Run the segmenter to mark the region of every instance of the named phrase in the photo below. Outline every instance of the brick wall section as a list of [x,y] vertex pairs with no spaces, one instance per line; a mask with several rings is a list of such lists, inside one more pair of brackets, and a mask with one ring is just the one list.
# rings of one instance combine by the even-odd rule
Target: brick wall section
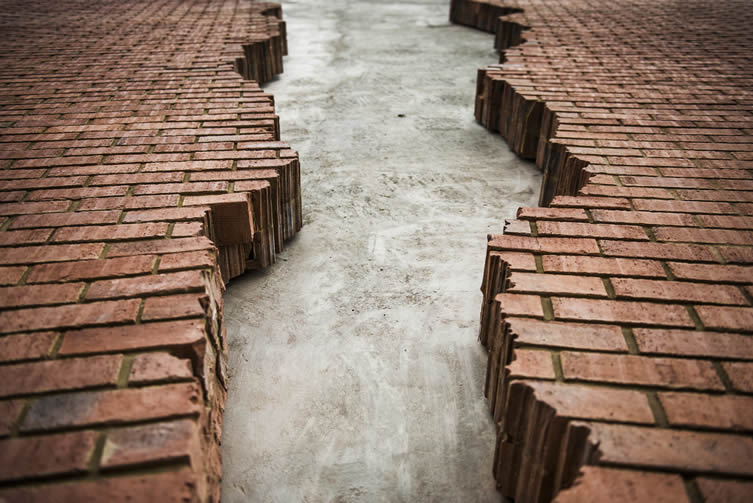
[[226,391],[226,349],[222,296],[225,282],[246,270],[267,266],[302,225],[298,157],[281,139],[273,99],[248,77],[263,81],[280,72],[285,46],[280,6],[243,0],[188,1],[168,0],[93,0],[35,1],[3,0],[0,10],[3,49],[0,59],[0,432],[0,501],[219,501],[221,423]]
[[493,471],[502,492],[520,502],[658,501],[667,502],[741,502],[753,499],[753,163],[753,11],[745,1],[564,0],[560,2],[452,0],[451,20],[495,33],[502,63],[479,70],[475,117],[488,128],[499,132],[519,155],[535,160],[544,173],[540,208],[520,208],[516,220],[508,222],[503,235],[490,236],[484,273],[480,339],[490,353],[485,391],[499,431]]

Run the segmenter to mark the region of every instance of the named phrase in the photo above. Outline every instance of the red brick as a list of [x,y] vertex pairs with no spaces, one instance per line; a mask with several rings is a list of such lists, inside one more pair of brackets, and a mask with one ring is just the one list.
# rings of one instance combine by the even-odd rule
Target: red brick
[[750,174],[743,170],[733,169],[709,169],[665,168],[661,168],[661,172],[664,176],[673,177],[692,177],[713,179],[720,178],[746,179],[750,179]]
[[86,294],[86,299],[102,299],[172,293],[180,293],[195,290],[203,290],[205,285],[200,271],[186,271],[170,274],[151,275],[98,281],[90,286]]
[[620,327],[613,325],[587,324],[551,322],[524,318],[508,318],[504,321],[509,324],[511,333],[515,335],[518,344],[547,346],[604,351],[627,351],[625,340]]
[[[105,166],[100,165],[88,166],[62,167],[49,169],[48,176],[65,176],[88,175],[99,175],[103,173],[113,174],[120,173],[134,173],[138,172],[140,168],[140,164],[134,163],[129,164],[111,165]],[[79,140],[82,141],[103,141],[108,144],[112,142],[108,140]]]
[[753,232],[748,232],[737,230],[709,229],[673,227],[660,227],[653,230],[658,241],[679,241],[701,243],[710,243],[733,244],[749,245],[753,244]]
[[264,152],[256,152],[248,150],[253,144],[238,143],[238,147],[244,150],[226,151],[218,151],[196,152],[194,155],[194,159],[202,160],[225,159],[255,159],[273,156]]
[[[131,211],[127,212],[123,220],[124,223],[159,221],[199,220],[203,220],[209,211],[208,207],[198,207],[194,208],[165,208],[137,211]],[[153,197],[151,196],[142,196],[145,197]]]
[[710,201],[714,202],[718,201],[741,202],[746,202],[750,200],[746,192],[738,191],[710,190],[684,190],[676,189],[675,192],[679,198],[688,201]]
[[499,303],[501,311],[505,316],[528,316],[543,317],[544,315],[540,297],[536,295],[524,295],[509,293],[500,294],[495,297],[495,301]]
[[110,503],[125,503],[155,501],[162,503],[182,503],[198,501],[200,497],[198,493],[198,481],[196,475],[189,468],[176,472],[155,473],[88,480],[78,480],[73,482],[28,486],[0,489],[0,500],[11,502],[38,503],[54,502],[59,503],[77,503],[87,501],[106,501]]
[[76,211],[78,212],[58,213],[47,213],[43,215],[22,215],[16,218],[10,227],[14,229],[23,228],[48,227],[61,227],[102,224],[112,224],[117,223],[121,211]]
[[[0,180],[37,180],[44,176],[46,169],[31,169],[27,170],[21,169],[0,169]],[[21,187],[15,187],[12,185],[3,184],[3,187],[8,189],[13,188],[18,189]],[[41,184],[43,180],[39,180]],[[51,178],[54,175],[50,175]]]
[[621,425],[588,423],[587,427],[592,429],[588,441],[599,444],[600,462],[615,465],[655,468],[683,472],[708,472],[748,476],[753,474],[753,439],[747,436],[672,430]]
[[739,246],[720,246],[717,248],[726,261],[732,263],[753,263],[753,247],[747,246],[743,247]]
[[705,227],[711,227],[741,229],[753,229],[753,217],[747,216],[715,215],[698,215],[697,218],[700,223]]
[[598,247],[594,239],[560,238],[539,238],[524,236],[512,236],[502,235],[493,237],[488,243],[488,247],[493,250],[506,251],[519,250],[537,253],[559,253],[582,254],[590,254],[595,255],[599,253]]
[[663,176],[664,177],[642,176],[621,176],[620,179],[623,184],[627,186],[662,187],[695,188],[705,188],[710,189],[715,188],[714,184],[709,181],[703,179]]
[[[624,148],[596,148],[578,147],[570,146],[567,150],[574,154],[578,154],[602,156],[608,156],[612,155],[617,156],[639,156],[642,154],[639,150]],[[602,118],[597,116],[598,114],[584,114],[582,115],[588,118]]]
[[719,396],[694,393],[676,393],[662,393],[658,395],[670,424],[691,427],[703,427],[733,430],[753,430],[753,397],[725,395]]
[[8,267],[0,267],[0,285],[14,285],[18,283],[25,272],[27,268],[23,266],[12,266]]
[[528,378],[555,379],[555,374],[551,352],[545,351],[518,349],[513,354],[514,359],[507,367],[511,378]]
[[588,221],[588,217],[585,211],[581,208],[555,208],[533,207],[524,207],[518,209],[517,218],[523,220],[548,220],[571,221],[580,221],[584,222]]
[[513,270],[535,271],[536,269],[535,255],[529,253],[507,252],[495,252],[491,251],[489,255],[494,255],[499,257]]
[[753,492],[753,482],[749,481],[721,479],[697,478],[695,481],[704,499],[704,503],[748,503]]
[[602,185],[596,185],[588,184],[581,189],[577,194],[588,196],[601,196],[629,198],[642,198],[671,199],[674,197],[672,193],[665,189],[655,188],[631,187],[622,187]]
[[600,381],[621,384],[630,384],[676,388],[688,388],[708,390],[723,390],[723,385],[710,362],[697,360],[661,358],[627,355],[563,352],[561,358],[565,379],[572,380]]
[[656,261],[621,258],[611,258],[586,256],[554,255],[544,255],[542,259],[543,269],[548,272],[557,272],[622,276],[666,277],[664,270],[660,262]]
[[615,166],[594,164],[590,164],[583,170],[590,174],[628,175],[644,176],[654,176],[657,172],[657,168],[625,166]]
[[614,241],[602,240],[600,243],[604,255],[629,257],[634,258],[649,258],[683,260],[687,261],[716,262],[716,258],[707,246],[691,244],[669,243],[638,242],[630,241]]
[[0,401],[0,437],[6,436],[10,434],[14,425],[18,420],[25,403],[24,400],[6,400],[4,401]]
[[718,282],[743,283],[753,283],[753,266],[720,265],[714,264],[706,264],[670,262],[669,266],[674,276],[679,279],[685,279]]
[[130,243],[116,243],[111,246],[108,252],[108,257],[172,253],[202,250],[214,250],[215,246],[213,242],[205,237],[197,237],[193,238],[187,238],[163,240],[156,240],[142,241]]
[[105,159],[105,163],[154,163],[161,162],[184,161],[190,160],[190,154],[136,154],[130,155],[126,154],[124,155],[113,155],[109,156]]
[[592,277],[577,277],[565,275],[537,273],[526,273],[516,272],[510,276],[510,287],[507,291],[514,293],[536,294],[540,295],[559,294],[585,295],[598,296],[608,296],[605,287],[601,279]]
[[190,360],[176,357],[167,353],[158,352],[137,355],[134,359],[129,378],[129,383],[140,384],[156,381],[170,381],[186,379],[193,376],[191,364]]
[[89,198],[80,200],[77,208],[82,211],[90,211],[111,210],[123,208],[124,204],[129,198],[125,196],[120,197]]
[[572,298],[552,298],[555,317],[559,320],[568,320],[598,321],[612,323],[618,322],[639,324],[652,323],[650,324],[684,327],[693,327],[694,325],[686,309],[681,306],[643,302],[619,301]]
[[678,159],[658,157],[608,157],[609,163],[613,165],[645,166],[654,167],[695,167],[692,161],[685,159]]
[[521,220],[505,220],[504,227],[503,231],[505,235],[523,235],[530,236],[532,233],[531,229],[530,222]]
[[644,211],[670,212],[691,213],[735,214],[737,213],[733,206],[728,203],[720,202],[687,201],[671,200],[652,200],[645,199],[634,201],[635,210]]
[[76,330],[65,332],[62,345],[57,353],[67,356],[81,354],[102,352],[127,351],[138,349],[146,350],[162,348],[166,349],[195,346],[205,341],[205,334],[203,322],[197,320],[162,323],[151,323],[127,326]]
[[206,160],[202,161],[196,160],[191,161],[179,161],[155,163],[146,163],[143,170],[144,172],[167,171],[178,171],[182,172],[189,171],[207,171],[211,170],[224,171],[231,170],[233,166],[233,161],[229,160]]
[[166,207],[176,207],[178,204],[180,196],[176,194],[166,194],[162,195],[138,196],[131,196],[125,199],[124,208],[129,209],[163,208]]
[[24,179],[0,181],[0,189],[5,190],[23,190],[49,188],[68,187],[77,187],[83,185],[86,181],[86,177],[47,177],[38,179]]
[[570,196],[557,196],[552,201],[551,206],[557,208],[566,208],[573,207],[590,208],[613,209],[619,210],[624,209],[628,210],[631,209],[630,203],[626,198],[608,197],[594,197],[580,196],[576,197]]
[[127,129],[131,130],[148,129],[172,129],[191,128],[195,128],[199,126],[198,122],[184,121],[172,121],[170,122],[157,122],[135,123],[129,125]]
[[555,503],[599,503],[607,501],[613,503],[632,503],[642,501],[650,501],[654,503],[688,503],[682,478],[678,475],[642,471],[620,470],[595,466],[585,466],[581,468],[582,474],[571,488],[561,491],[555,498]]
[[0,232],[0,246],[8,246],[45,243],[53,231],[50,229],[33,229],[31,230],[25,230]]
[[626,211],[604,210],[592,210],[592,215],[595,222],[605,222],[644,225],[691,226],[695,225],[692,215],[680,213],[652,212],[646,211]]
[[92,325],[103,325],[118,323],[135,322],[140,301],[138,299],[70,305],[24,309],[12,311],[0,312],[0,333],[9,333],[23,331],[77,327]]
[[94,279],[151,273],[156,258],[153,254],[121,258],[93,260],[73,262],[63,262],[52,264],[42,264],[34,266],[26,279],[27,283],[66,281],[72,281],[86,279]]
[[725,285],[668,281],[658,281],[642,279],[614,278],[611,281],[618,298],[658,300],[722,304],[747,305],[747,300],[736,287]]
[[726,358],[753,359],[753,338],[737,334],[722,333],[718,332],[637,328],[633,329],[640,353]]
[[132,239],[139,239],[161,237],[165,236],[168,228],[168,223],[147,223],[145,224],[124,224],[108,226],[67,227],[57,230],[53,238],[53,242],[59,242],[110,241]]
[[25,202],[0,204],[0,215],[23,215],[41,213],[53,213],[65,211],[69,208],[71,202],[65,201],[47,201],[45,202]]
[[125,196],[129,190],[129,186],[108,186],[104,187],[90,187],[76,188],[36,190],[32,192],[27,196],[27,200],[34,201],[62,199],[71,199],[75,200],[88,198],[105,197]]
[[0,366],[0,396],[9,396],[43,392],[83,388],[93,386],[101,386],[112,385],[116,383],[122,360],[121,355],[108,355],[86,358],[68,359],[16,364]]
[[180,222],[174,224],[171,237],[175,238],[180,237],[190,237],[206,235],[205,224],[202,222]]
[[[250,169],[248,170],[238,169],[233,171],[192,172],[190,175],[190,181],[204,181],[235,180],[240,181],[247,180],[275,180],[281,178],[275,169]],[[236,183],[234,187],[234,191],[245,190],[241,183]],[[275,165],[279,164],[284,167],[284,164],[280,164],[279,161],[275,161]]]
[[178,193],[185,194],[195,193],[224,192],[228,191],[228,186],[227,182],[193,182],[191,183],[153,184],[147,184],[139,185],[134,189],[133,194],[138,196],[143,195]]
[[543,221],[537,223],[538,231],[538,235],[543,236],[551,235],[554,236],[568,236],[619,239],[629,239],[648,240],[648,237],[641,227],[626,225],[597,224],[570,222],[555,222]]
[[707,306],[696,306],[696,310],[702,322],[707,329],[737,330],[750,331],[753,326],[753,308],[735,307]]
[[154,321],[188,317],[205,316],[205,311],[200,301],[204,296],[198,292],[193,294],[173,295],[161,297],[151,297],[146,299],[141,319],[147,321]]
[[32,405],[20,426],[23,432],[80,426],[106,424],[111,425],[181,416],[197,416],[204,405],[199,386],[194,383],[177,383],[160,386],[104,391],[90,391],[52,395],[39,398]]
[[42,359],[48,356],[56,339],[58,334],[54,332],[38,332],[29,334],[5,336],[0,338],[0,361],[5,362],[14,361]]
[[199,448],[198,435],[199,425],[189,419],[175,421],[155,423],[146,425],[115,430],[107,435],[100,464],[103,469],[115,468],[130,465],[153,463],[165,463],[179,461],[189,462],[192,455],[197,456]]
[[30,264],[50,262],[59,262],[71,260],[76,260],[93,259],[98,258],[104,249],[104,245],[100,243],[92,243],[88,244],[51,245],[41,246],[31,246],[7,248],[3,248],[3,253],[0,257],[0,262],[7,264]]
[[168,254],[164,255],[160,258],[159,269],[160,272],[173,270],[212,267],[216,264],[216,259],[213,252],[207,251],[196,251],[191,252]]
[[753,363],[745,362],[727,362],[722,364],[722,366],[729,377],[735,390],[746,392],[753,392]]
[[88,464],[98,434],[90,431],[67,433],[46,436],[25,438],[25,437],[0,440],[0,450],[3,454],[0,458],[0,480],[7,481],[28,478],[67,474],[84,473],[88,470]]
[[30,285],[0,288],[0,308],[41,306],[76,302],[84,287],[84,283],[70,283],[68,284],[38,285]]
[[536,399],[541,401],[554,408],[558,417],[601,420],[646,424],[654,424],[654,417],[645,394],[635,391],[575,384],[544,381],[525,381],[525,385],[530,387],[534,390]]

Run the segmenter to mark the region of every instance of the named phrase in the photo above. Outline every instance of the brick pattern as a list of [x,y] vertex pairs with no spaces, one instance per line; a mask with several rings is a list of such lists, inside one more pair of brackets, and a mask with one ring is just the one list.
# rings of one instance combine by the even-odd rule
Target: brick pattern
[[171,0],[87,0],[41,1],[1,0],[0,19],[3,49],[0,59],[0,353],[0,501],[219,501],[221,423],[226,391],[226,347],[222,297],[225,282],[247,270],[269,266],[302,225],[298,154],[281,141],[273,97],[258,86],[281,72],[286,46],[280,5],[244,0],[185,1]]
[[630,0],[618,3],[589,0],[452,0],[451,20],[494,33],[501,62],[478,71],[476,120],[502,136],[519,156],[534,159],[544,174],[539,208],[522,208],[501,235],[490,236],[483,279],[480,339],[490,354],[485,389],[498,432],[493,472],[502,493],[518,502],[573,501],[750,501],[753,493],[753,151],[753,12],[745,1]]

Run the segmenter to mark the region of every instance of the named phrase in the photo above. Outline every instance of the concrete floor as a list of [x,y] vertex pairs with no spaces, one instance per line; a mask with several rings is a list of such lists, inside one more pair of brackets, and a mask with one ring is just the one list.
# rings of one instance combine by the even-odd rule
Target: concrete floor
[[225,502],[329,502],[500,501],[491,474],[494,433],[482,389],[487,354],[476,340],[486,233],[502,231],[503,219],[513,217],[518,206],[535,204],[540,178],[534,166],[516,159],[501,139],[474,123],[472,115],[476,68],[497,60],[490,35],[448,24],[449,0],[386,1],[302,0],[283,2],[290,50],[283,76],[265,88],[276,96],[284,139],[301,152],[305,226],[274,267],[236,279],[229,286],[226,297],[231,383],[223,441]]

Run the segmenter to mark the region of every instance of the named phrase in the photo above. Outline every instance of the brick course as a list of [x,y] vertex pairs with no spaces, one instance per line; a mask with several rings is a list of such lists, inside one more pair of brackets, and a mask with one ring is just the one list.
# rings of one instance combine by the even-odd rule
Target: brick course
[[539,208],[522,208],[501,235],[489,236],[483,280],[480,339],[490,354],[485,389],[498,432],[493,472],[501,492],[517,501],[749,501],[753,494],[753,448],[751,442],[753,374],[753,290],[751,224],[753,205],[753,63],[752,12],[742,0],[680,2],[636,0],[614,3],[585,0],[451,0],[451,20],[495,34],[501,62],[478,71],[475,115],[481,124],[505,138],[511,149],[524,158],[534,159],[544,174]]
[[0,18],[4,51],[0,55],[0,388],[0,501],[219,501],[221,423],[226,391],[226,347],[222,298],[225,282],[247,270],[269,266],[302,225],[298,154],[281,140],[273,98],[258,86],[282,71],[282,57],[287,51],[280,5],[249,0],[184,1],[170,0],[66,0],[62,2],[3,0]]

